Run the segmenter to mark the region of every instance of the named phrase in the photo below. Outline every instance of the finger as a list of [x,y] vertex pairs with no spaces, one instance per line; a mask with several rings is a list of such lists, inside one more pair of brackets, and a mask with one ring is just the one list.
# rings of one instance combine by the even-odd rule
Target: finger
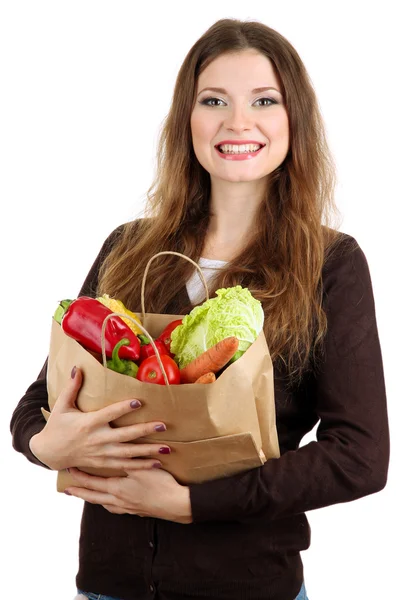
[[166,427],[164,423],[159,421],[152,421],[150,422],[140,423],[114,428],[110,431],[109,441],[118,442],[129,442],[144,437],[165,431],[166,431]]
[[162,463],[158,461],[154,461],[154,459],[131,459],[130,461],[124,469],[127,474],[129,475],[131,471],[143,470],[147,469],[158,468],[162,468]]
[[82,487],[76,487],[70,486],[65,490],[65,494],[73,496],[94,504],[105,504],[112,505],[118,501],[113,495],[106,493],[100,492],[90,489]]
[[162,464],[156,459],[160,456],[159,454],[154,458],[109,458],[105,457],[97,458],[93,458],[87,461],[87,464],[81,466],[81,468],[113,469],[115,471],[127,473],[133,469],[146,469],[151,468],[155,465]]
[[109,423],[122,416],[130,413],[140,408],[141,404],[137,406],[137,399],[130,399],[117,402],[98,410],[91,413],[91,417],[95,425],[97,425]]
[[146,443],[142,444],[134,443],[130,444],[128,443],[124,443],[113,446],[109,451],[108,456],[109,458],[113,457],[134,459],[135,458],[154,456],[160,457],[160,455],[166,455],[171,453],[171,450],[169,446],[164,444],[154,444]]
[[[91,490],[94,490],[108,494],[110,491],[110,480],[115,478],[100,477],[86,473],[76,468],[71,468],[68,470],[71,476],[84,488],[87,488]],[[67,489],[70,490],[70,488]]]
[[71,375],[67,383],[62,390],[56,401],[53,411],[60,412],[65,412],[69,409],[76,408],[76,400],[81,386],[83,381],[83,375],[81,369],[75,366],[71,371]]

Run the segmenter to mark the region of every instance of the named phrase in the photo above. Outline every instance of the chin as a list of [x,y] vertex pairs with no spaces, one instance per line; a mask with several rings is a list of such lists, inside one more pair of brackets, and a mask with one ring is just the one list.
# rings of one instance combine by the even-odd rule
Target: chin
[[234,175],[230,174],[222,174],[220,175],[215,173],[213,176],[218,179],[234,183],[241,183],[258,181],[265,178],[268,175],[265,173],[255,174],[257,173],[239,174]]

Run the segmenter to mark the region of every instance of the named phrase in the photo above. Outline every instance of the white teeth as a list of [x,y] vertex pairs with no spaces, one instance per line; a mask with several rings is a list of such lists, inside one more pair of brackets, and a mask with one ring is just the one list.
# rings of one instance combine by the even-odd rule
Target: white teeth
[[239,154],[254,152],[261,148],[261,144],[247,144],[235,145],[229,144],[225,144],[218,147],[220,151],[224,153]]

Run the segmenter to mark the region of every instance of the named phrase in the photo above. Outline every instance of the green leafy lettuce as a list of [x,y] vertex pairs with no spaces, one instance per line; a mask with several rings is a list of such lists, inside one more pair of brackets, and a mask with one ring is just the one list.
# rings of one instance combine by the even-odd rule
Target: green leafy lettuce
[[264,314],[261,302],[255,299],[247,288],[238,285],[230,288],[222,288],[216,291],[217,297],[209,299],[200,306],[195,307],[190,313],[183,318],[182,324],[171,333],[171,350],[175,355],[175,360],[180,368],[183,368],[205,351],[220,341],[230,336],[238,337],[239,343],[238,351],[230,361],[238,360],[256,339],[263,327],[264,319]]

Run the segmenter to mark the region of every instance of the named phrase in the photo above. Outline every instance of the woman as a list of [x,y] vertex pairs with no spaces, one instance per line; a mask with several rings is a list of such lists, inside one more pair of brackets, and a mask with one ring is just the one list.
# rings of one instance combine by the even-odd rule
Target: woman
[[[290,43],[275,31],[259,23],[225,19],[217,22],[193,45],[178,74],[172,104],[160,141],[157,181],[150,187],[146,218],[119,227],[106,240],[79,293],[94,296],[105,293],[118,297],[132,310],[140,311],[140,282],[149,257],[162,250],[179,251],[204,266],[211,291],[239,284],[249,288],[264,307],[266,336],[274,366],[276,420],[281,456],[243,474],[195,485],[182,486],[164,469],[155,469],[168,447],[128,443],[166,426],[162,421],[113,429],[108,422],[131,410],[141,410],[136,398],[84,415],[74,405],[83,378],[76,367],[46,426],[39,410],[47,401],[46,364],[15,409],[11,424],[14,447],[34,463],[53,469],[68,468],[82,487],[70,487],[66,492],[85,500],[81,529],[78,592],[85,598],[106,598],[126,600],[208,598],[290,600],[306,598],[300,553],[310,546],[310,529],[304,512],[378,492],[385,486],[388,466],[389,442],[383,367],[367,260],[355,239],[326,224],[334,209],[334,170],[314,92],[303,63]],[[146,303],[147,312],[185,314],[205,298],[192,264],[169,254],[154,260],[148,276]],[[128,477],[103,479],[79,472],[85,466],[125,467]],[[299,448],[300,440],[320,421],[316,441]]]

